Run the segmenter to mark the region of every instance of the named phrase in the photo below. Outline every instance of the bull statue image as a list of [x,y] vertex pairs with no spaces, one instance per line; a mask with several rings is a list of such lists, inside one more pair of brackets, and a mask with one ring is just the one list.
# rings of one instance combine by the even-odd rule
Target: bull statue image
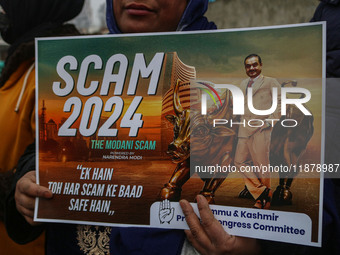
[[[232,118],[232,107],[231,96],[229,92],[226,93],[225,101],[221,107],[209,115],[202,115],[198,110],[192,109],[183,109],[180,101],[179,92],[180,81],[177,81],[174,89],[173,98],[173,106],[175,115],[167,115],[166,118],[174,125],[174,138],[168,147],[167,153],[171,156],[172,162],[177,165],[170,179],[160,191],[159,198],[161,200],[179,201],[181,197],[182,187],[190,178],[190,164],[204,166],[214,165],[227,166],[231,164],[233,160],[233,155],[234,142],[236,135],[236,131],[229,127],[225,126],[212,127],[213,119]],[[201,177],[204,183],[203,188],[199,193],[205,196],[209,203],[214,203],[214,196],[216,191],[225,179],[226,175],[213,174],[208,178]]]
[[[274,125],[271,136],[270,155],[270,164],[273,165],[294,166],[298,166],[314,131],[313,122],[314,120],[313,115],[305,115],[294,105],[287,105],[287,115],[281,117],[280,122],[284,119],[293,119],[297,121],[298,125],[292,128],[285,128],[280,125]],[[292,183],[298,172],[290,171],[292,172],[280,172],[279,177],[279,184],[273,194],[273,205],[288,205],[292,204],[292,193],[290,189]],[[282,88],[290,83],[293,87],[297,86],[297,81],[285,81],[281,85]]]

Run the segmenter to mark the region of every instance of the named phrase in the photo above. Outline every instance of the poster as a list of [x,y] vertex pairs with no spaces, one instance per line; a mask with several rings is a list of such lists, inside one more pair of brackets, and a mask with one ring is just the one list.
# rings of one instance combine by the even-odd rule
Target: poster
[[[92,36],[36,39],[37,105],[36,109],[37,139],[37,183],[51,189],[54,195],[51,200],[36,199],[35,221],[99,225],[171,228],[187,228],[179,203],[179,199],[186,199],[195,206],[195,196],[201,192],[209,198],[213,212],[229,234],[316,246],[321,246],[323,172],[339,166],[324,166],[322,157],[324,105],[324,23],[307,24],[235,30],[202,31],[196,32]],[[286,187],[273,196],[286,197],[284,201],[273,200],[269,208],[261,209],[254,208],[255,198],[240,198],[239,193],[245,188],[244,175],[240,168],[235,166],[235,154],[240,126],[260,127],[265,125],[271,130],[270,164],[258,167],[252,161],[244,171],[269,171],[271,191]],[[280,87],[269,91],[274,98],[266,109],[260,110],[241,87],[247,76],[245,69],[245,57],[254,53],[261,56],[261,75],[275,79]],[[280,109],[280,118],[241,120],[247,110],[264,115],[263,110],[272,113]],[[244,110],[245,102],[254,107]],[[299,131],[300,124],[306,125]]]

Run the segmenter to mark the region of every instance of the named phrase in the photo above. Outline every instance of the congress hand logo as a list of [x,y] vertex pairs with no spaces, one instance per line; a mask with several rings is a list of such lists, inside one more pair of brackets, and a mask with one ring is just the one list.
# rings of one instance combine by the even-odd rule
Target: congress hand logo
[[160,223],[163,224],[166,222],[169,224],[171,223],[169,222],[173,219],[174,215],[174,210],[173,206],[171,209],[171,205],[169,200],[166,199],[160,202],[159,211],[159,215]]

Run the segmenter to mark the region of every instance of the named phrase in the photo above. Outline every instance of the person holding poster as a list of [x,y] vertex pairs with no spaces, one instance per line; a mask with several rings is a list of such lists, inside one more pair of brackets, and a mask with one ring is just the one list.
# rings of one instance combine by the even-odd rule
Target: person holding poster
[[[184,232],[180,230],[170,230],[135,228],[116,228],[94,227],[83,225],[61,224],[46,224],[42,226],[46,231],[46,254],[92,254],[97,253],[102,254],[186,254],[195,250],[183,247],[184,237]],[[208,0],[157,0],[143,1],[107,0],[107,22],[110,33],[144,32],[159,31],[182,31],[216,29],[215,23],[210,22],[203,16],[208,7]],[[35,183],[35,145],[31,144],[19,162],[17,170],[18,182],[16,183],[15,200],[9,200],[9,207],[18,209],[7,224],[13,231],[13,235],[16,241],[23,243],[34,238],[41,229],[33,229],[23,223],[24,217],[29,224],[34,225],[33,216],[35,197],[51,198],[52,194],[48,188],[40,186]],[[21,224],[15,224],[16,219]],[[18,212],[23,216],[19,217]]]
[[[242,171],[242,167],[246,167],[252,164],[259,166],[269,166],[269,151],[272,126],[266,119],[280,119],[280,107],[279,107],[271,114],[263,115],[259,116],[254,114],[250,111],[250,107],[247,106],[245,114],[241,116],[240,122],[245,122],[245,125],[240,125],[238,132],[238,141],[235,156],[235,166],[240,169],[244,177],[246,188],[256,201],[254,207],[261,209],[269,209],[272,195],[270,180],[270,172],[260,173],[255,173],[251,171]],[[262,71],[262,62],[261,57],[255,54],[251,54],[245,58],[244,63],[246,73],[249,78],[242,81],[240,88],[246,93],[252,93],[253,103],[253,107],[258,110],[265,110],[270,109],[274,101],[280,106],[280,85],[277,80],[272,78],[261,75]],[[258,119],[263,121],[263,126],[260,128],[258,124],[250,126],[248,123],[253,119]],[[274,92],[276,87],[276,96],[273,94]]]
[[[108,238],[109,234],[106,228],[101,230],[101,232],[95,232],[88,226],[80,226],[57,224],[48,224],[46,227],[48,236],[47,243],[48,250],[46,254],[65,254],[65,252],[72,254],[76,254],[83,253],[87,254],[100,253],[104,254],[109,252],[113,254],[178,254],[183,251],[182,246],[183,238],[182,231],[152,230],[129,228],[131,229],[112,228],[110,239],[110,247],[108,247]],[[225,241],[229,239],[226,252],[233,252],[237,249],[242,249],[243,253],[253,254],[259,251],[256,240],[244,239],[223,234],[216,229],[212,233],[212,237],[221,238]],[[35,185],[32,179],[23,177],[18,183],[17,187],[21,186],[21,191],[18,187],[17,198],[18,202],[20,196],[25,198],[21,201],[28,200],[32,201],[31,197],[39,196],[48,198],[50,192],[42,187]],[[31,154],[26,154],[24,158],[20,161],[21,167],[18,169],[23,169],[29,165],[33,166],[35,154],[33,145],[33,149]],[[134,4],[124,9],[137,9],[131,13],[146,15],[151,8]],[[204,207],[205,200],[200,200],[198,197],[199,209],[205,208],[209,212],[209,207]],[[99,238],[105,242],[98,244],[99,240],[98,235],[103,233],[105,231],[104,238]],[[190,222],[190,217],[187,218],[188,222],[192,230],[195,235],[195,229]],[[203,224],[203,232],[208,232],[209,225]],[[200,247],[197,245],[205,245],[204,241],[196,244],[193,240],[194,247]],[[93,246],[86,246],[85,240],[90,242]],[[80,237],[86,237],[84,242],[80,243]],[[37,193],[29,193],[31,189],[36,189]],[[189,8],[191,2],[198,3],[198,1],[188,2],[187,8]],[[124,32],[120,26],[117,31]],[[214,254],[211,252],[202,252],[205,254]],[[113,15],[111,10],[109,15]],[[196,228],[196,237],[197,233],[198,228]],[[216,234],[222,234],[217,237]],[[35,168],[27,169],[28,171]],[[124,24],[128,24],[127,20]],[[81,227],[80,231],[77,227]],[[204,222],[205,224],[205,218],[203,217]],[[79,236],[78,233],[83,234]],[[29,195],[30,197],[24,196]]]
[[[1,143],[0,152],[0,170],[1,188],[8,192],[11,186],[11,181],[20,156],[24,153],[26,147],[35,140],[35,135],[35,76],[34,59],[35,49],[34,38],[46,36],[79,35],[79,33],[73,25],[69,25],[63,24],[79,14],[84,4],[84,0],[1,0],[0,3],[2,10],[0,16],[0,27],[2,39],[9,44],[5,65],[0,78],[0,100],[1,104],[0,119],[1,126],[0,131],[0,139]],[[24,246],[15,244],[7,235],[3,221],[0,224],[0,246],[1,254],[44,254],[44,240],[43,236],[33,243]],[[16,217],[15,207],[5,213],[5,224],[12,217]],[[16,218],[14,225],[8,226],[12,230],[16,228],[20,223]],[[4,204],[5,195],[1,192],[1,204]],[[11,178],[6,179],[9,175]],[[11,233],[8,234],[13,237]]]

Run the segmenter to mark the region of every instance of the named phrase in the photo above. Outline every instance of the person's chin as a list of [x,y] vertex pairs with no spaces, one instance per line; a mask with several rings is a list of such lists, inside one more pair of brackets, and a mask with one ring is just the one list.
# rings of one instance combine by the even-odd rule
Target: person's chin
[[122,29],[121,28],[122,32],[127,33],[138,33],[151,32],[155,30],[152,28],[152,24],[150,24],[150,22],[135,21],[137,22],[133,22],[125,23]]

